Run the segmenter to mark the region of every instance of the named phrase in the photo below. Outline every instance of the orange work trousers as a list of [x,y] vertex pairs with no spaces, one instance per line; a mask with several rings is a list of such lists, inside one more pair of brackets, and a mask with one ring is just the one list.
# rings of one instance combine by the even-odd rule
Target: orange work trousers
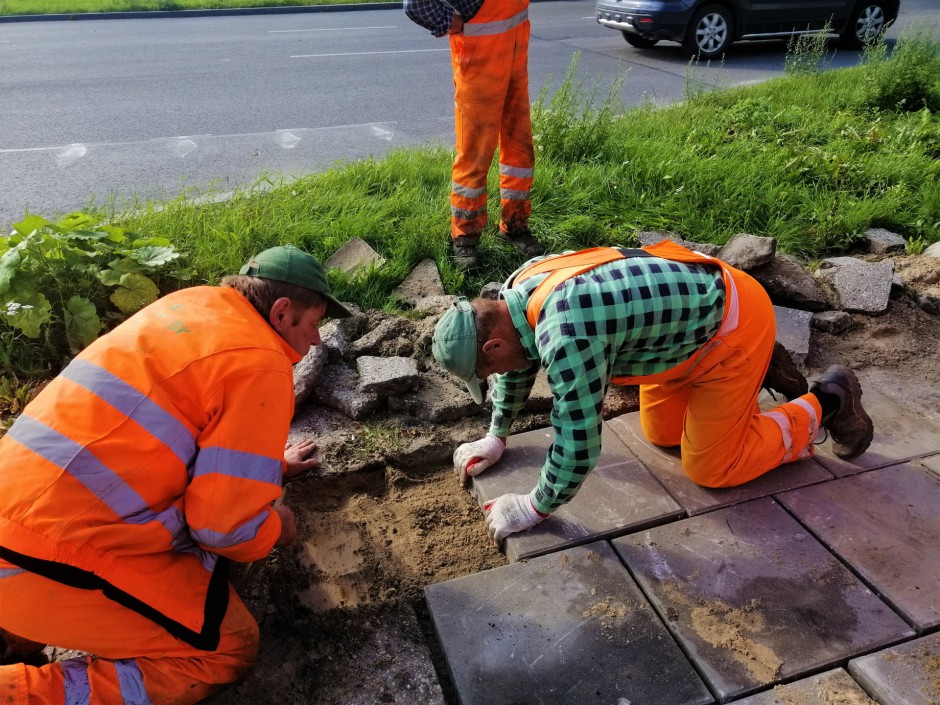
[[[95,656],[72,659],[37,667],[20,664],[0,666],[0,700],[11,705],[69,705],[83,703],[90,705],[189,705],[207,697],[223,685],[237,680],[245,674],[256,659],[259,636],[257,624],[231,587],[227,613],[222,623],[220,643],[216,651],[201,651],[174,637],[152,621],[104,597],[100,591],[70,587],[26,571],[0,560],[0,627],[20,637],[45,644],[87,652]],[[184,590],[185,586],[167,585],[167,589]]]
[[455,85],[456,156],[452,172],[451,211],[451,237],[479,238],[487,221],[487,177],[495,152],[498,146],[501,211],[500,229],[505,233],[527,229],[531,210],[530,195],[534,170],[534,152],[531,123],[527,64],[530,27],[527,17],[528,0],[486,0],[476,15],[464,25],[463,33],[450,35],[452,61]]
[[776,324],[773,307],[763,287],[747,274],[728,268],[726,272],[727,295],[734,298],[719,332],[689,360],[661,374],[613,380],[618,383],[639,384],[641,429],[649,441],[663,447],[680,446],[683,470],[697,484],[711,488],[736,486],[755,478],[782,464],[812,456],[822,411],[815,395],[807,394],[766,412],[761,412],[757,399],[773,350]]

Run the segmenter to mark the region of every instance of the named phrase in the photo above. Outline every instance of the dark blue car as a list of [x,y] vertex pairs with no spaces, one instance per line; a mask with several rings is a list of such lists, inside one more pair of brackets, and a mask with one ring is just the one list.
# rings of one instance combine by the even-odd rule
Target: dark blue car
[[877,38],[898,16],[899,0],[688,0],[596,0],[596,19],[601,25],[620,30],[628,43],[639,48],[650,48],[661,40],[678,41],[689,55],[708,59],[722,56],[733,41],[781,38],[797,34],[825,31],[838,35],[843,46],[855,49]]

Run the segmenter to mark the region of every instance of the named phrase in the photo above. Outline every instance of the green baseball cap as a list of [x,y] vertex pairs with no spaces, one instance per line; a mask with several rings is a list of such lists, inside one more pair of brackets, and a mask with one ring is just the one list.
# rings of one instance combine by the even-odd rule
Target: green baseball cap
[[353,314],[332,296],[325,271],[321,265],[313,256],[291,245],[270,248],[261,252],[251,259],[240,269],[239,274],[283,282],[301,287],[319,293],[327,300],[326,316],[332,318],[342,318],[349,317]]
[[436,325],[432,342],[432,353],[436,361],[446,369],[465,383],[471,396],[476,403],[483,404],[483,394],[480,382],[476,375],[477,352],[478,348],[475,315],[469,300],[465,297],[459,297],[451,308],[441,317]]

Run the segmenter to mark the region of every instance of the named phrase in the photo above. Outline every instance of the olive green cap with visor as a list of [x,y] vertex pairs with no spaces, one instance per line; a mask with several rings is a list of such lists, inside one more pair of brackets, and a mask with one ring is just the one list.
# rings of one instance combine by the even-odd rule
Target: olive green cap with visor
[[239,274],[277,281],[297,286],[319,293],[326,300],[327,306],[326,316],[332,318],[348,318],[353,314],[336,299],[332,296],[325,271],[319,262],[311,255],[291,245],[273,247],[263,251],[252,258],[240,269]]
[[483,394],[480,381],[476,374],[477,354],[478,348],[475,315],[469,300],[465,297],[459,297],[448,311],[441,317],[436,325],[432,342],[432,353],[436,361],[452,374],[460,379],[465,383],[472,398],[478,404],[483,404]]

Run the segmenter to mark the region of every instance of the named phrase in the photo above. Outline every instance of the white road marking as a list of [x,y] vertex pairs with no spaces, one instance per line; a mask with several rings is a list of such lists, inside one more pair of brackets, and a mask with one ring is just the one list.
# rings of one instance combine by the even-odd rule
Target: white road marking
[[274,30],[269,30],[268,33],[292,33],[311,32],[334,31],[342,31],[368,29],[380,29],[397,28],[397,26],[392,25],[388,26],[376,26],[354,27],[325,28],[309,29]]
[[332,57],[346,56],[365,55],[412,53],[437,52],[449,52],[451,48],[434,49],[403,50],[389,51],[363,52],[334,53],[320,54],[295,55],[291,55],[290,58],[309,58]]
[[57,156],[57,162],[60,167],[65,167],[76,162],[86,155],[88,150],[84,144],[73,144],[65,147]]

